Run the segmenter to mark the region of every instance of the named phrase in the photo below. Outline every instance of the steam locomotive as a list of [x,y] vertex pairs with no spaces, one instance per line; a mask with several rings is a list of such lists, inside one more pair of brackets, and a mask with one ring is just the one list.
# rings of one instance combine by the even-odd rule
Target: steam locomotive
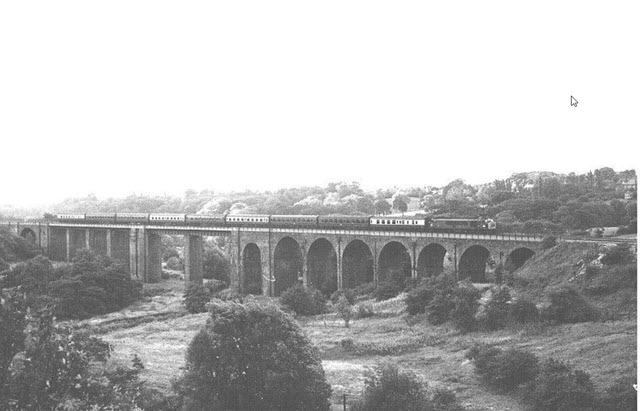
[[490,232],[496,229],[496,224],[494,220],[487,218],[442,218],[420,217],[358,216],[346,215],[257,215],[231,214],[215,215],[195,214],[100,213],[91,214],[56,214],[56,221],[73,223],[114,224],[175,225],[237,227],[248,226],[260,226],[276,228],[322,228],[345,229],[367,229],[405,231],[452,232]]

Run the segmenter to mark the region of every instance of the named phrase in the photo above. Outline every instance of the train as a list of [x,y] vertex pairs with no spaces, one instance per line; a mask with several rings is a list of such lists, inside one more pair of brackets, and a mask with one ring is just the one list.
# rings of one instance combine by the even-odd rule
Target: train
[[227,214],[216,215],[200,214],[167,214],[145,213],[92,213],[90,214],[59,214],[55,216],[56,221],[71,223],[113,224],[168,225],[217,226],[228,227],[261,226],[275,228],[316,228],[339,229],[367,229],[405,231],[462,232],[467,233],[496,231],[497,226],[493,219],[483,217],[471,218],[456,218],[369,216],[337,215],[261,215]]

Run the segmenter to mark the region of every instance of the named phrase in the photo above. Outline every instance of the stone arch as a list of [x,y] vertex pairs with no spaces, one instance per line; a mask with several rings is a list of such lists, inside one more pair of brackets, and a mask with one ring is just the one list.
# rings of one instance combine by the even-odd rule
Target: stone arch
[[258,246],[254,243],[249,243],[245,245],[242,255],[243,284],[242,285],[245,293],[250,294],[258,295],[262,294],[262,266],[260,250]]
[[343,252],[342,263],[342,280],[343,288],[347,289],[356,287],[363,284],[374,282],[374,258],[367,244],[360,240],[353,240],[348,243]]
[[490,255],[489,249],[479,245],[473,245],[465,250],[460,259],[458,279],[462,280],[467,279],[475,283],[479,283],[486,282],[485,273],[486,275],[486,265]]
[[301,248],[297,241],[290,237],[284,237],[277,244],[274,251],[274,292],[275,296],[279,296],[286,290],[294,285],[298,284],[303,275],[303,256]]
[[521,247],[512,251],[508,256],[505,263],[505,270],[511,272],[523,266],[527,260],[535,255],[534,251],[526,247]]
[[35,232],[30,228],[29,227],[25,227],[25,228],[21,230],[20,236],[26,240],[30,242],[35,244],[37,241],[37,236]]
[[327,239],[319,238],[312,243],[307,252],[307,285],[315,288],[321,291],[325,296],[329,296],[337,290],[337,255],[332,244]]
[[378,282],[381,283],[391,279],[398,275],[405,277],[411,277],[411,257],[406,247],[401,243],[397,241],[390,241],[381,249],[378,260]]
[[444,269],[444,261],[447,251],[445,247],[436,243],[432,243],[423,248],[419,255],[417,263],[417,273],[419,278],[436,276],[442,273]]

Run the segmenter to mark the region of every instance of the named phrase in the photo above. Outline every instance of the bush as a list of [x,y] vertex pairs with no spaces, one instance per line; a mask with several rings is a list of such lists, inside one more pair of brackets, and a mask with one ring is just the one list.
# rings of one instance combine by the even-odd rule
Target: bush
[[435,411],[463,411],[466,409],[459,404],[455,396],[455,392],[449,389],[444,388],[440,388],[435,391],[431,398],[433,409]]
[[396,365],[389,363],[384,363],[377,367],[375,371],[368,376],[365,382],[365,387],[362,398],[352,406],[351,411],[410,410],[414,411],[425,410],[432,410],[426,387],[411,371],[400,371]]
[[188,347],[185,371],[174,387],[182,397],[187,409],[209,409],[250,410],[283,409],[328,410],[331,388],[326,381],[319,354],[298,324],[290,317],[273,305],[266,306],[251,302],[244,305],[233,303],[215,303],[211,304],[210,315],[204,327],[193,339]]
[[201,313],[207,311],[206,304],[211,300],[212,296],[209,288],[203,285],[198,284],[194,283],[188,283],[184,295],[184,299],[183,301],[186,308],[190,313]]
[[222,281],[228,284],[230,280],[230,274],[231,272],[229,259],[220,249],[214,246],[207,245],[203,253],[203,278],[208,279],[214,279]]
[[169,269],[173,270],[180,271],[184,269],[184,264],[183,260],[178,257],[173,256],[168,259],[166,263],[166,267]]
[[557,240],[555,236],[550,236],[546,237],[542,240],[541,245],[542,250],[546,250],[555,247],[557,244]]
[[447,321],[450,312],[453,307],[452,302],[453,293],[458,284],[449,276],[445,275],[441,275],[436,277],[430,277],[422,280],[419,285],[408,293],[405,302],[407,311],[410,315],[414,315],[426,312],[429,312],[429,321],[434,324],[439,324]]
[[370,303],[361,303],[356,306],[356,310],[355,317],[357,319],[367,318],[375,316],[375,310],[374,312],[373,304],[369,302]]
[[511,303],[511,296],[508,287],[497,287],[492,289],[490,298],[484,307],[484,311],[483,326],[489,330],[498,330],[504,328],[507,324]]
[[570,288],[563,289],[550,293],[549,298],[551,303],[542,313],[542,317],[547,320],[559,323],[577,323],[582,322],[595,321],[599,318],[599,314],[598,310],[580,295],[577,290]]
[[28,303],[33,309],[40,309],[50,305],[54,305],[54,314],[61,319],[84,319],[89,317],[119,310],[142,296],[142,283],[130,279],[123,264],[110,258],[98,255],[88,250],[79,250],[71,265],[55,268],[46,257],[40,256],[19,264],[7,271],[0,281],[0,287],[18,287],[20,291],[26,294]]
[[317,315],[326,312],[326,301],[324,295],[319,290],[305,287],[302,285],[297,285],[288,289],[281,295],[280,300],[281,303],[289,308],[298,315]]
[[330,299],[333,304],[337,304],[340,298],[340,297],[344,296],[351,306],[355,303],[355,295],[353,291],[348,289],[344,289],[342,290],[338,290],[331,294]]
[[633,262],[634,256],[628,245],[617,245],[607,251],[606,251],[601,260],[602,264],[607,266],[624,264]]
[[455,326],[463,332],[469,332],[474,330],[476,326],[475,314],[479,305],[480,291],[467,281],[459,284],[453,294],[453,307],[450,314],[450,317]]
[[231,301],[241,303],[244,301],[244,296],[236,291],[230,288],[226,288],[217,292],[213,297],[218,299],[222,301]]
[[212,295],[214,295],[219,292],[227,288],[228,284],[223,281],[218,280],[214,279],[211,279],[205,283],[205,285],[209,290]]
[[390,299],[395,297],[401,293],[404,289],[404,285],[393,281],[388,281],[382,283],[378,285],[374,292],[374,296],[377,301],[381,301]]
[[535,409],[554,411],[570,411],[597,410],[601,409],[595,389],[589,375],[582,371],[574,371],[564,363],[554,359],[549,359],[542,366],[536,378],[526,385],[522,390],[524,400]]
[[510,323],[516,323],[521,324],[539,321],[539,313],[535,303],[524,299],[519,299],[512,302],[509,306],[508,318]]
[[496,347],[478,346],[474,346],[466,354],[467,358],[474,360],[476,371],[485,383],[495,389],[506,392],[510,391],[522,384],[535,378],[538,368],[538,360],[536,356],[528,352],[516,349],[511,349],[504,351]]

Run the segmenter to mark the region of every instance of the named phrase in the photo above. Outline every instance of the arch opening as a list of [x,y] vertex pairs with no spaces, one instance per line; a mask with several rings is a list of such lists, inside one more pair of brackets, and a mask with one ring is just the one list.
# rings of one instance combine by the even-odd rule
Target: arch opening
[[328,240],[321,238],[312,243],[307,254],[307,286],[316,288],[321,291],[325,296],[329,296],[337,290],[337,256],[333,246]]
[[396,241],[393,241],[386,244],[382,249],[379,256],[378,273],[378,280],[380,283],[388,281],[404,281],[404,279],[411,277],[411,258],[409,253],[404,245]]
[[299,283],[303,274],[303,257],[301,249],[298,243],[292,237],[285,237],[278,242],[274,252],[274,295],[279,296],[287,289]]
[[243,291],[248,294],[258,295],[262,294],[262,272],[261,257],[259,247],[254,243],[250,243],[245,246],[242,254],[243,284]]
[[353,240],[344,249],[342,261],[342,282],[343,288],[348,289],[353,288],[368,283],[372,283],[374,279],[374,258],[368,246],[360,240]]
[[419,278],[438,276],[444,271],[444,265],[445,257],[447,253],[446,249],[442,245],[433,243],[425,246],[419,255],[417,265],[417,273]]
[[486,267],[490,252],[484,246],[474,245],[465,250],[460,259],[459,270],[459,280],[469,279],[471,282],[478,283],[486,282]]
[[534,251],[530,249],[525,247],[521,247],[514,250],[510,253],[506,260],[505,265],[505,271],[512,272],[518,269],[524,265],[526,261],[535,255]]
[[37,242],[37,236],[35,232],[31,229],[27,227],[28,228],[25,228],[21,231],[20,236],[26,240],[34,244]]

